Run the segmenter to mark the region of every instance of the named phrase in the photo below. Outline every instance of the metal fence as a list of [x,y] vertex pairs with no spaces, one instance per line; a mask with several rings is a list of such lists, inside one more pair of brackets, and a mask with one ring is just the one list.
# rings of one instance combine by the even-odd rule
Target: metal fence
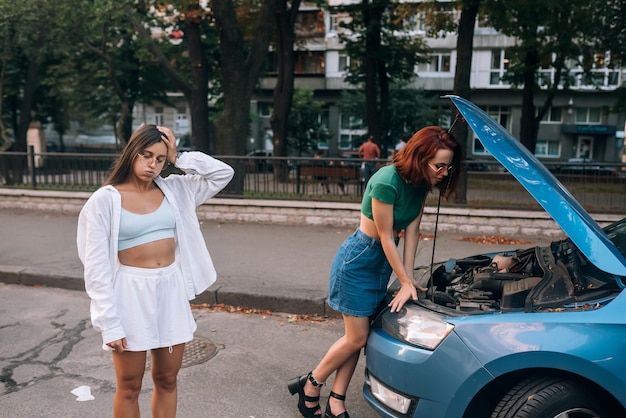
[[[235,179],[219,196],[244,198],[360,202],[363,190],[363,180],[360,168],[364,160],[349,158],[269,157],[222,156],[218,158],[234,167],[236,172]],[[0,154],[0,179],[3,187],[45,190],[80,191],[94,191],[103,183],[118,154],[50,153],[35,154],[31,153],[5,152]],[[589,211],[600,211],[610,213],[626,213],[626,164],[591,164],[554,162],[545,164],[577,200]],[[460,206],[467,207],[523,209],[539,209],[538,205],[519,183],[495,161],[466,161],[464,171],[467,182],[466,202]],[[451,206],[460,205],[454,197],[444,204]],[[429,199],[436,200],[434,193]],[[163,175],[172,174],[166,171]]]

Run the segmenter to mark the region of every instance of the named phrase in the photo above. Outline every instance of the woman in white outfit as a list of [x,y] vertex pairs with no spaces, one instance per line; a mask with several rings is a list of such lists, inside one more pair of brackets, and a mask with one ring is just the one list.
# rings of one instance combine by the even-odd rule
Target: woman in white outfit
[[[102,334],[103,348],[112,352],[117,382],[113,408],[114,418],[140,416],[138,399],[145,370],[147,350],[151,350],[151,371],[154,387],[152,398],[152,417],[175,417],[177,401],[177,375],[182,364],[185,343],[191,341],[197,327],[188,302],[209,287],[216,280],[216,272],[205,244],[195,209],[224,188],[235,174],[230,166],[201,152],[187,152],[177,155],[175,137],[169,128],[145,124],[134,132],[103,186],[89,198],[79,215],[77,234],[78,254],[84,266],[85,288],[91,300],[91,318],[94,328]],[[185,172],[161,178],[160,174],[168,163]]]

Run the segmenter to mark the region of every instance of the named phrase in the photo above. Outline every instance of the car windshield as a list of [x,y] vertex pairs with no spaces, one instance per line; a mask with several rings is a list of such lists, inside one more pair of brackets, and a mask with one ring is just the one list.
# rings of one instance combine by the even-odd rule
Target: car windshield
[[613,242],[616,247],[625,258],[626,256],[626,218],[625,218],[615,223],[610,225],[604,229],[609,239]]

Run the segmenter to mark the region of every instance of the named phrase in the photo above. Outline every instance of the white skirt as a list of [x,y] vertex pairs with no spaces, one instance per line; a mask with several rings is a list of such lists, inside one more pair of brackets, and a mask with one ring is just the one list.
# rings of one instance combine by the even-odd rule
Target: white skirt
[[121,319],[121,323],[126,335],[128,351],[144,351],[157,348],[169,347],[191,341],[194,333],[197,328],[185,290],[182,274],[176,263],[167,267],[151,269],[133,267],[122,265],[118,271],[115,283],[115,290],[118,313]]

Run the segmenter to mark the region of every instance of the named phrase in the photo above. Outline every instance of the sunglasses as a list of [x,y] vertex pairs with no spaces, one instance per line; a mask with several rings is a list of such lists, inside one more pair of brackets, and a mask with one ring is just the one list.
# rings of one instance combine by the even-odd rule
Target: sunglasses
[[453,173],[455,169],[455,167],[451,165],[445,166],[447,165],[433,165],[429,163],[427,164],[434,170],[435,174],[441,174],[444,170],[446,171],[448,175]]

